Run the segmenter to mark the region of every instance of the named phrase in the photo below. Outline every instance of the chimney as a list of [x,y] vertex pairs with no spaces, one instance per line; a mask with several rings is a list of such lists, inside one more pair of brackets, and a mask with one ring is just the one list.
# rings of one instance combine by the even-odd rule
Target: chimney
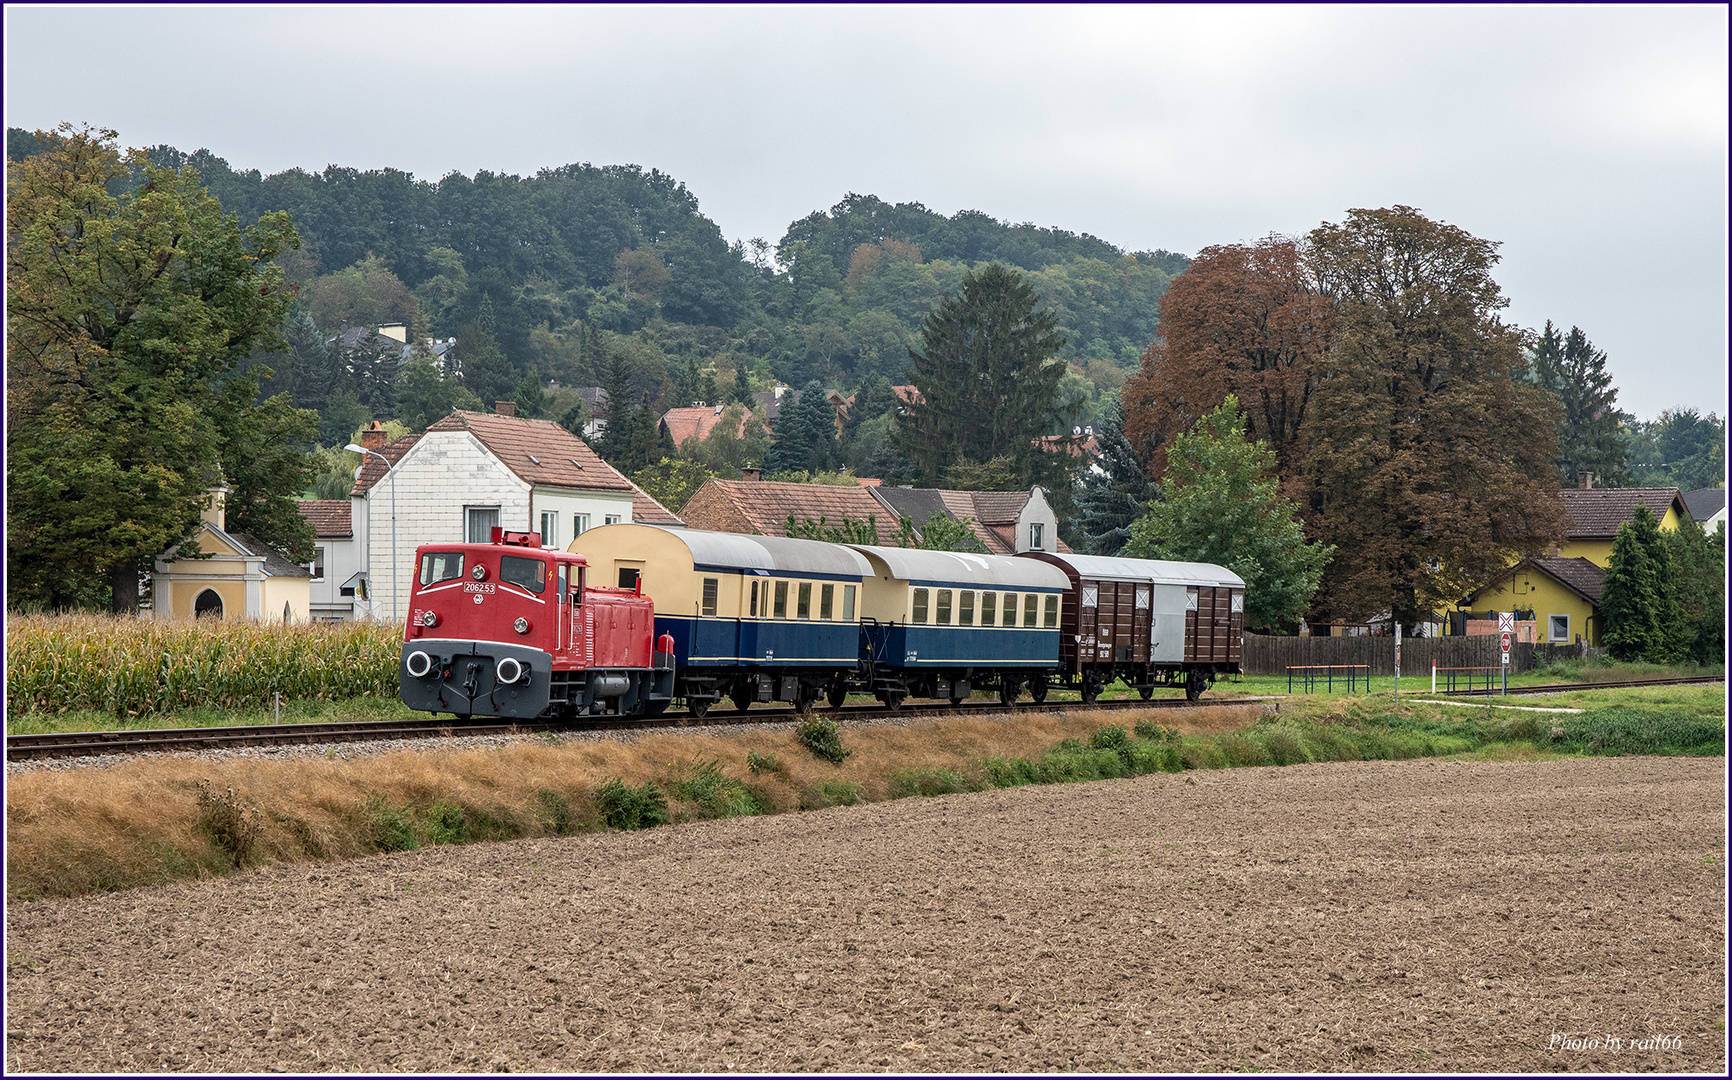
[[761,480],[761,469],[757,467],[747,466],[742,468],[742,481],[750,481],[755,482]]
[[361,444],[364,448],[376,451],[382,448],[387,440],[387,433],[379,421],[375,420],[361,434]]
[[1578,472],[1578,488],[1582,490],[1587,490],[1592,488],[1593,473],[1588,471]]
[[496,401],[496,411],[497,415],[508,417],[515,417],[515,401]]

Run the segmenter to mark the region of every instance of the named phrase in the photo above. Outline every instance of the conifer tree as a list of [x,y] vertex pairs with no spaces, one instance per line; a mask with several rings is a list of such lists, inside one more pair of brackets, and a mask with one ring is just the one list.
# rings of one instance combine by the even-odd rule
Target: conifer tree
[[1556,425],[1558,448],[1557,471],[1561,487],[1577,488],[1581,472],[1593,473],[1595,485],[1610,487],[1625,486],[1629,479],[1627,464],[1628,447],[1622,432],[1624,414],[1616,407],[1617,389],[1612,386],[1612,376],[1606,369],[1606,352],[1595,349],[1582,331],[1574,326],[1565,336],[1548,320],[1534,351],[1533,378],[1557,399],[1562,410]]
[[1096,442],[1101,454],[1097,463],[1104,473],[1089,470],[1084,474],[1076,500],[1077,514],[1075,527],[1084,539],[1083,551],[1089,555],[1117,556],[1129,538],[1131,527],[1153,496],[1154,490],[1123,431],[1122,407],[1116,401],[1096,432]]
[[1672,556],[1660,534],[1657,520],[1645,505],[1638,504],[1631,520],[1619,526],[1604,584],[1599,612],[1605,626],[1601,639],[1616,659],[1663,663],[1676,657],[1681,629]]
[[830,468],[833,463],[835,444],[834,411],[826,399],[822,385],[813,380],[801,391],[798,401],[783,406],[775,423],[776,442],[769,448],[764,465],[765,473],[801,471],[820,472]]
[[497,402],[514,398],[520,377],[506,357],[495,336],[495,315],[491,296],[483,295],[477,317],[459,332],[456,348],[464,383],[490,410]]

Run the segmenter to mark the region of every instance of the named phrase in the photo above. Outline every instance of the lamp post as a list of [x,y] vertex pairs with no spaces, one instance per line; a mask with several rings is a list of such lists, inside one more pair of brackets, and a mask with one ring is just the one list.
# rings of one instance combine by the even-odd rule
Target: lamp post
[[398,567],[395,561],[397,557],[396,520],[394,493],[394,474],[390,460],[378,452],[354,443],[345,446],[346,451],[378,456],[386,467],[391,486],[391,516],[392,528],[391,551],[391,565],[393,612],[393,621],[399,621],[397,578]]

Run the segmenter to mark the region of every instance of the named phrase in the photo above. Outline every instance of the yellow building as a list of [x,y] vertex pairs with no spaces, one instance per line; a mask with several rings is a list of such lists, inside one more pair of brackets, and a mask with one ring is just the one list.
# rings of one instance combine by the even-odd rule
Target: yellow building
[[1586,641],[1590,646],[1599,647],[1600,629],[1598,611],[1606,570],[1585,557],[1559,558],[1524,558],[1501,576],[1461,601],[1460,609],[1474,619],[1495,619],[1498,612],[1531,612],[1537,627],[1539,643],[1570,644]]
[[1572,520],[1572,527],[1566,540],[1552,555],[1565,558],[1583,557],[1601,568],[1609,568],[1612,547],[1620,526],[1633,519],[1637,504],[1645,505],[1658,521],[1661,530],[1677,529],[1682,518],[1689,513],[1677,488],[1592,488],[1562,490],[1563,500]]
[[157,558],[153,572],[151,616],[160,619],[206,617],[303,624],[310,621],[310,572],[248,534],[225,532],[223,499],[227,489],[216,489],[198,532],[188,543],[210,556],[202,559],[176,558],[180,547]]

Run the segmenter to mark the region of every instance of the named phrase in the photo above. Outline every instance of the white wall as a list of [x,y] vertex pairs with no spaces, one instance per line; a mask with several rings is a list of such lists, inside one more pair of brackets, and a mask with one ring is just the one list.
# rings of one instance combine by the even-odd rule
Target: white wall
[[1015,550],[1019,552],[1033,549],[1030,543],[1031,524],[1044,523],[1041,551],[1057,552],[1057,538],[1056,515],[1039,487],[1034,487],[1028,502],[1018,516]]

